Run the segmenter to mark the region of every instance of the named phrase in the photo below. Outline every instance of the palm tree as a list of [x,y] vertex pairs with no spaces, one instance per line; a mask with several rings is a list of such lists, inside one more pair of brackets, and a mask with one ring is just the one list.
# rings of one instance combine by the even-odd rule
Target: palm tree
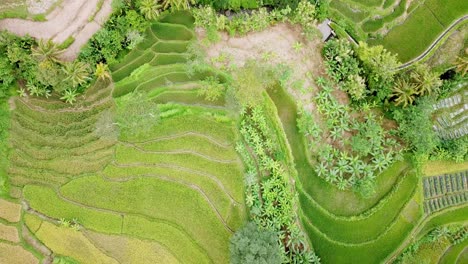
[[457,60],[455,61],[456,71],[458,72],[464,77],[468,71],[468,56],[464,56],[462,57],[457,57]]
[[75,61],[71,63],[66,63],[62,69],[66,76],[65,80],[70,82],[71,83],[73,88],[75,88],[89,80],[89,68],[87,64],[83,62],[79,61]]
[[416,84],[416,90],[418,95],[431,94],[433,90],[441,86],[442,82],[439,77],[438,74],[430,70],[428,66],[424,64],[420,65],[418,65],[415,70],[411,73],[411,77]]
[[372,161],[374,165],[375,168],[380,172],[381,172],[387,167],[388,163],[386,158],[385,155],[378,155],[374,157]]
[[337,188],[340,190],[345,190],[347,188],[348,184],[347,180],[342,177],[339,177],[338,180],[337,184]]
[[46,41],[42,39],[40,39],[38,43],[38,46],[32,48],[32,54],[35,58],[36,56],[40,62],[46,61],[47,60],[55,62],[59,61],[58,57],[62,52],[64,52],[59,49],[58,45],[51,40],[50,39]]
[[324,177],[328,171],[328,169],[325,162],[320,163],[317,167],[316,170],[316,171],[319,177]]
[[323,86],[327,85],[328,82],[327,81],[324,77],[318,77],[316,80],[316,84],[321,87],[325,87]]
[[398,105],[403,104],[403,108],[413,103],[414,101],[414,97],[416,93],[416,86],[413,84],[407,81],[406,79],[401,78],[396,81],[394,88],[393,86],[393,92],[392,96],[397,98],[395,99],[396,105]]
[[77,91],[74,89],[66,89],[62,97],[60,99],[64,100],[68,103],[73,104],[76,100],[77,95]]
[[160,12],[160,10],[162,7],[163,6],[158,3],[158,0],[141,0],[139,4],[139,8],[140,12],[144,15],[146,19],[150,20],[154,20],[155,19],[159,16]]
[[99,79],[104,80],[109,79],[111,78],[111,74],[110,76],[108,65],[101,62],[96,65],[95,76]]
[[30,94],[34,96],[41,96],[43,94],[43,90],[41,88],[34,84],[28,82],[26,85],[26,87]]
[[186,10],[190,8],[190,4],[195,4],[195,0],[164,0],[163,3],[163,9],[165,9],[165,10],[169,8],[176,10]]

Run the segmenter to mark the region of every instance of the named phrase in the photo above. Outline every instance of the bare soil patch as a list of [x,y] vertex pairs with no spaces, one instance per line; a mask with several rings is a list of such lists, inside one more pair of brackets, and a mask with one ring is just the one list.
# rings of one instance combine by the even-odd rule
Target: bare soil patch
[[28,12],[32,14],[43,14],[50,10],[53,6],[58,0],[28,0],[27,2],[28,8]]
[[[60,44],[70,37],[74,37],[75,41],[62,55],[62,59],[67,60],[73,60],[77,55],[80,49],[91,37],[95,33],[100,29],[102,25],[112,12],[111,4],[112,0],[105,0],[101,9],[97,9],[99,0],[63,0],[63,2],[46,17],[47,21],[42,22],[19,19],[6,19],[0,20],[0,30],[7,30],[13,33],[21,36],[28,35],[38,39],[51,39],[55,42]],[[53,0],[42,0],[42,2],[53,2]],[[89,21],[90,17],[94,20]]]
[[20,242],[18,231],[15,226],[10,226],[0,223],[0,239],[16,243]]
[[21,214],[21,205],[17,204],[4,200],[0,199],[0,218],[2,218],[8,221],[9,222],[17,222],[20,220]]
[[[324,69],[323,60],[320,53],[323,45],[319,37],[307,41],[302,34],[302,29],[298,26],[292,25],[285,23],[280,23],[263,31],[250,33],[244,36],[238,36],[234,37],[230,36],[226,33],[221,33],[221,40],[215,44],[206,47],[206,52],[209,58],[215,60],[221,56],[227,57],[231,65],[243,66],[247,60],[252,60],[263,61],[268,64],[273,65],[284,64],[288,66],[292,69],[292,75],[288,90],[302,106],[310,110],[314,109],[311,99],[312,94],[317,90],[313,80],[317,77],[324,74]],[[204,34],[203,30],[197,29],[198,38],[203,38]],[[296,49],[294,48],[299,42],[302,48]]]
[[84,235],[97,247],[111,255],[121,263],[130,263],[153,264],[162,263],[166,264],[174,263],[178,263],[178,260],[165,248],[161,245],[153,241],[145,241],[134,238],[111,235],[107,235],[89,231],[85,231]]
[[0,263],[17,264],[35,264],[39,263],[38,259],[35,258],[34,255],[20,246],[16,245],[11,245],[3,243],[0,243]]

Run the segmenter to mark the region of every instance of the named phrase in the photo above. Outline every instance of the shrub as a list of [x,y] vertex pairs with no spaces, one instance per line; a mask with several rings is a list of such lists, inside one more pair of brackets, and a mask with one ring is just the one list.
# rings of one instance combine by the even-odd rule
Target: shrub
[[432,127],[432,120],[430,119],[432,110],[432,104],[430,98],[423,98],[418,100],[416,105],[394,111],[394,118],[399,124],[399,133],[404,140],[409,144],[416,154],[426,156],[432,153],[440,142]]
[[254,222],[249,222],[245,227],[237,231],[231,239],[230,243],[231,263],[234,264],[248,264],[261,263],[278,264],[282,263],[278,248],[278,236],[273,232],[260,230]]
[[202,85],[198,93],[200,96],[204,96],[205,100],[211,101],[215,101],[219,99],[223,94],[225,90],[225,86],[221,83],[220,82],[218,78],[211,76],[208,77],[202,81]]

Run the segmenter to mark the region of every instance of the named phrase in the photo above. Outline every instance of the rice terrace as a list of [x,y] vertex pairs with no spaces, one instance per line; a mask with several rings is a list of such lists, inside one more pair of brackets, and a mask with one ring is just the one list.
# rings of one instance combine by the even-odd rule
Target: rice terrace
[[450,0],[6,0],[0,2],[0,264],[202,263],[263,264],[297,263],[366,264],[388,263],[468,264],[468,1]]

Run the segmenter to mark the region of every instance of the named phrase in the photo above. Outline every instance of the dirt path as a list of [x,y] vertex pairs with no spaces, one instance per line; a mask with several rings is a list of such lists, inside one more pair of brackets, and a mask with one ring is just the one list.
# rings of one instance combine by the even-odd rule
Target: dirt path
[[[102,7],[98,11],[98,4],[99,0],[64,0],[63,3],[46,17],[47,21],[42,22],[32,21],[21,19],[6,19],[0,20],[0,30],[7,30],[13,33],[21,36],[28,35],[38,39],[51,39],[57,43],[61,43],[71,36],[75,39],[74,43],[69,47],[65,51],[62,55],[62,59],[67,60],[71,60],[75,59],[81,47],[91,38],[93,34],[97,32],[112,12],[111,4],[112,0],[104,0]],[[94,20],[89,21],[92,17]]]

